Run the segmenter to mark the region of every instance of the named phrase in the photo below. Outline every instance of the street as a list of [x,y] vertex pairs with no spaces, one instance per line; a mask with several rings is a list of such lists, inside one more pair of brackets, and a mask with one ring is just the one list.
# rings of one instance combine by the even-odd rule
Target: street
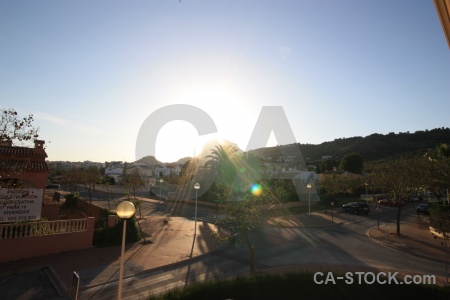
[[[442,264],[432,258],[427,259],[382,246],[369,239],[367,233],[370,228],[376,227],[378,217],[374,209],[367,217],[344,212],[337,208],[334,211],[335,217],[345,221],[338,224],[331,223],[325,226],[317,227],[294,227],[282,228],[268,225],[264,230],[260,245],[256,251],[256,267],[259,272],[265,272],[279,268],[288,267],[289,270],[308,270],[312,271],[337,270],[382,270],[410,274],[425,274],[443,276]],[[225,278],[248,273],[249,269],[248,260],[248,249],[241,243],[227,246],[219,251],[208,254],[192,261],[188,261],[153,272],[152,271],[125,279],[123,288],[124,294],[123,299],[137,299],[144,298],[151,293],[158,293],[167,289],[209,279]],[[180,202],[143,202],[141,206],[141,212],[144,217],[153,214],[169,214],[194,219],[194,206],[184,205]],[[117,294],[117,282],[112,282],[81,291],[81,299],[109,299]],[[383,207],[380,217],[381,226],[395,220],[396,208]],[[416,222],[417,217],[412,206],[403,207],[402,216],[402,222]],[[198,217],[205,221],[214,222],[214,209],[198,208]]]

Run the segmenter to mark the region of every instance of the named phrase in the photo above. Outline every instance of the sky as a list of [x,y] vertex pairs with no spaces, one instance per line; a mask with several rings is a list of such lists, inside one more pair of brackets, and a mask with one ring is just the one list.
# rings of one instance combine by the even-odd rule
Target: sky
[[[21,116],[33,114],[50,161],[135,161],[138,134],[145,120],[170,105],[188,105],[199,109],[211,118],[216,127],[216,132],[200,135],[193,123],[181,119],[169,121],[160,128],[154,145],[156,158],[163,162],[172,162],[182,157],[193,156],[201,150],[201,145],[210,139],[224,139],[236,143],[242,150],[246,150],[262,108],[268,106],[281,106],[297,143],[319,144],[339,138],[416,131],[450,126],[450,52],[432,0],[303,0],[299,1],[193,0],[63,0],[17,1],[1,0],[0,5],[0,108],[15,108]],[[272,146],[279,144],[273,133],[265,145]]]

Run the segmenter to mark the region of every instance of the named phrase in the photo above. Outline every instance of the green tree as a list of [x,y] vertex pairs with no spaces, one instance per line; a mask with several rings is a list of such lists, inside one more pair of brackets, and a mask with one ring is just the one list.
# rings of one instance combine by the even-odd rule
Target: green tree
[[389,195],[397,204],[397,213],[396,218],[397,228],[396,233],[400,236],[400,222],[402,209],[409,201],[412,195],[416,194],[426,186],[430,174],[426,159],[423,156],[417,155],[410,157],[401,157],[373,165],[369,167],[370,177],[370,181],[375,188]]
[[236,156],[238,149],[233,146],[225,144],[226,145],[218,145],[213,149],[211,149],[211,154],[206,157],[210,159],[206,162],[205,166],[208,167],[210,166],[217,171],[218,180],[224,183],[232,183],[234,179],[235,173],[236,175],[235,169],[234,160]]
[[0,142],[11,142],[14,146],[17,142],[22,143],[32,141],[38,137],[38,128],[36,128],[31,124],[34,120],[32,113],[26,117],[22,118],[18,117],[18,113],[12,108],[4,109],[3,107],[0,111]]
[[361,174],[363,170],[363,161],[359,153],[354,152],[349,154],[348,154],[342,158],[339,165],[339,169],[345,171],[357,174]]
[[439,144],[435,150],[428,152],[425,156],[428,160],[431,175],[430,173],[429,179],[427,184],[429,190],[433,192],[437,199],[439,199],[444,196],[447,196],[446,193],[441,193],[444,188],[448,190],[450,186],[450,146],[447,144]]
[[237,154],[238,150],[236,147],[229,145],[218,145],[213,149],[211,149],[211,154],[206,157],[210,159],[206,162],[205,166],[210,168],[217,173],[216,185],[217,189],[217,194],[221,196],[216,200],[216,203],[221,202],[231,197],[233,193],[233,185],[235,181],[238,169],[237,164]]
[[234,239],[239,242],[244,242],[247,247],[249,255],[249,268],[251,276],[256,274],[256,260],[255,253],[261,239],[263,225],[270,221],[273,217],[271,213],[271,209],[276,200],[267,188],[261,187],[257,187],[262,189],[262,192],[254,193],[248,192],[241,201],[228,201],[221,211],[225,217],[217,221],[218,225],[230,230],[231,235],[225,235],[223,231],[215,231],[214,237],[221,240],[226,239]]

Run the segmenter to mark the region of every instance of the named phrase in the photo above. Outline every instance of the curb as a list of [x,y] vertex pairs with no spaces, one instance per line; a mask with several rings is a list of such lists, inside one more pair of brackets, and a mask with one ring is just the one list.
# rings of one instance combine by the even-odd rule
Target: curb
[[[424,255],[408,249],[406,248],[396,246],[391,244],[387,242],[382,241],[370,235],[370,231],[373,230],[379,230],[375,227],[369,228],[366,232],[367,237],[373,242],[378,244],[384,247],[392,249],[401,252],[406,253],[422,258],[431,260],[440,263],[444,262],[443,261],[430,256]],[[384,225],[379,225],[381,226],[379,227],[384,226],[388,224],[382,224]]]

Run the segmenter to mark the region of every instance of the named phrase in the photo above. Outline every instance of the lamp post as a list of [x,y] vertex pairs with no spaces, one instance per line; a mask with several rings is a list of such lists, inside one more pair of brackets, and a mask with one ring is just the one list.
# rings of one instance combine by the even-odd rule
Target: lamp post
[[194,237],[196,237],[197,220],[197,193],[200,188],[200,184],[198,183],[197,182],[194,186],[194,188],[196,192],[195,210],[195,222],[194,233]]
[[308,209],[308,214],[310,217],[310,200],[311,196],[310,198],[311,192],[311,186],[312,188],[311,184],[307,184],[307,186],[309,193],[309,198],[308,205],[309,211]]
[[162,178],[158,181],[160,181],[160,200],[162,200],[162,184],[164,181]]
[[134,215],[135,211],[135,207],[132,202],[126,201],[122,201],[117,207],[117,216],[123,220],[123,226],[122,245],[121,252],[120,267],[119,278],[118,295],[118,299],[120,300],[122,297],[122,288],[123,274],[124,254],[126,235],[126,220],[130,218]]
[[368,184],[369,183],[365,182],[366,194],[366,204],[368,204]]

